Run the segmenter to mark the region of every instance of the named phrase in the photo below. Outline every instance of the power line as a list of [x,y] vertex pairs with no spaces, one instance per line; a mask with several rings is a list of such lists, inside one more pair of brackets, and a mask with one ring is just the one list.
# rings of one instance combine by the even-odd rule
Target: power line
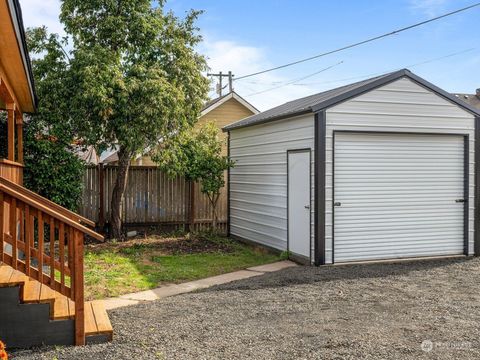
[[[364,75],[334,80],[319,82],[302,83],[298,84],[299,83],[294,83],[293,85],[301,86],[320,85],[347,81],[356,80],[360,80],[380,75],[400,69],[399,67],[394,69],[386,70],[381,72],[377,72]],[[401,67],[403,68],[410,68],[430,63],[448,58],[469,52],[478,49],[475,47],[441,56],[442,57],[433,58],[417,63],[412,64]]]
[[387,37],[424,25],[455,14],[469,10],[478,6],[480,6],[480,2],[468,6],[424,21],[411,25],[377,36],[358,42],[333,50],[313,56],[289,63],[253,73],[241,76],[236,78],[235,81],[259,75],[265,73],[284,68],[288,67],[332,54],[355,47]]
[[325,68],[297,79],[290,81],[278,86],[264,90],[247,95],[245,96],[247,97],[256,95],[260,94],[274,90],[287,86],[314,76],[320,73],[322,73],[343,63],[343,61],[341,61],[337,63]]

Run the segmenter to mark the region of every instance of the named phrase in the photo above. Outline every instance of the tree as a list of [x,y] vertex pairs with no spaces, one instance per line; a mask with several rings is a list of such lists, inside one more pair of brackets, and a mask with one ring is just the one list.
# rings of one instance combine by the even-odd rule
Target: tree
[[66,41],[55,35],[48,35],[45,27],[27,30],[27,41],[33,58],[32,67],[36,85],[36,89],[39,100],[37,112],[25,118],[24,133],[24,158],[25,164],[24,183],[26,187],[73,211],[77,211],[82,190],[82,177],[84,169],[84,163],[74,153],[73,143],[75,136],[75,132],[69,121],[65,121],[68,117],[69,106],[66,100],[70,95],[66,81],[68,69],[65,60],[66,55],[63,49]]
[[153,156],[153,159],[158,162],[161,168],[172,176],[177,175],[182,175],[191,181],[199,182],[201,186],[201,192],[205,194],[208,198],[213,210],[213,229],[216,229],[217,221],[217,206],[221,190],[225,185],[225,171],[234,166],[234,162],[230,160],[227,156],[222,155],[222,146],[224,142],[219,139],[219,130],[214,122],[207,122],[204,126],[188,131],[182,133],[170,142],[166,142],[159,148],[159,152]]
[[[208,80],[201,74],[207,70],[205,58],[195,51],[195,46],[202,40],[194,23],[200,13],[195,11],[188,13],[184,19],[180,19],[170,12],[163,13],[164,0],[156,7],[152,7],[150,0],[62,0],[60,19],[71,41],[61,56],[57,47],[44,49],[48,55],[60,63],[56,65],[61,69],[66,108],[62,108],[64,120],[87,145],[93,145],[99,151],[111,148],[118,148],[119,164],[111,202],[111,222],[113,238],[123,238],[120,210],[121,201],[126,187],[128,170],[133,156],[157,145],[159,141],[168,141],[195,123],[208,92]],[[52,35],[58,41],[58,36]]]

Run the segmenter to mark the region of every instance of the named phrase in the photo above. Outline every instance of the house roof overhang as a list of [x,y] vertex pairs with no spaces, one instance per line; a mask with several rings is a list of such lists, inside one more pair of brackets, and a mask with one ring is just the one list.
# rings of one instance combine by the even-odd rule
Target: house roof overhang
[[14,98],[17,105],[22,112],[34,112],[36,109],[37,101],[31,63],[28,52],[25,32],[20,4],[18,0],[6,0],[0,2],[0,76],[11,94]]
[[247,101],[235,92],[233,90],[232,92],[211,101],[207,103],[201,112],[200,116],[203,116],[226,102],[231,99],[235,99],[237,101],[254,114],[258,114],[261,112]]

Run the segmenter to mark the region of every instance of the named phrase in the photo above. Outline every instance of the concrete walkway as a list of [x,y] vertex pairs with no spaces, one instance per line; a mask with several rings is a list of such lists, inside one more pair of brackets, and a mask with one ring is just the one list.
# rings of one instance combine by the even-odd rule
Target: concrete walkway
[[234,272],[180,284],[173,284],[160,287],[155,289],[128,294],[117,297],[104,300],[104,304],[107,310],[138,304],[144,302],[149,302],[167,297],[190,292],[195,290],[207,288],[216,285],[224,284],[234,281],[253,277],[277,271],[298,265],[290,261],[281,261],[275,263],[257,266]]

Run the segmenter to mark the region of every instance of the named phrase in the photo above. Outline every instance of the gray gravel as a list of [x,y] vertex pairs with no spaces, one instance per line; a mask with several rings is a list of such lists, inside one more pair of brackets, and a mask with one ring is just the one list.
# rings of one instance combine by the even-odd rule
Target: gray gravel
[[[423,261],[388,264],[357,265],[315,268],[311,267],[297,267],[188,294],[117,310],[110,312],[116,338],[112,343],[85,347],[47,348],[16,352],[13,359],[244,359],[411,359],[428,358],[451,359],[480,359],[480,280],[480,259],[468,259]],[[421,350],[422,341],[427,351]]]

